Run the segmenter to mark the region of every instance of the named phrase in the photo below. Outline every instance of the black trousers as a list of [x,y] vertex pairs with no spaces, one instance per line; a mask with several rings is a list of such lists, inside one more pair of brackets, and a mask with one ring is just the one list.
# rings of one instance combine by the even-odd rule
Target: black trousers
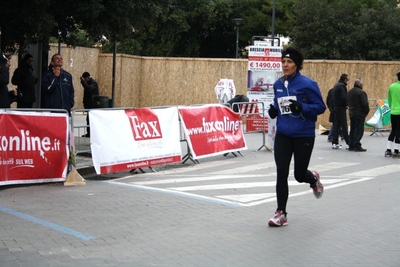
[[361,116],[354,116],[350,118],[350,132],[349,141],[350,139],[349,148],[352,149],[358,149],[362,147],[361,140],[363,136],[364,132],[364,127],[365,117]]
[[308,168],[314,145],[315,139],[314,137],[305,137],[293,138],[285,136],[281,134],[276,134],[274,145],[274,157],[277,169],[276,195],[277,197],[277,210],[280,210],[286,213],[286,208],[289,192],[288,179],[291,159],[294,155],[294,178],[300,183],[309,183],[311,186],[315,184],[316,180],[311,172]]
[[334,119],[332,139],[332,144],[337,144],[339,143],[338,139],[338,135],[339,129],[341,126],[343,134],[343,137],[347,145],[349,145],[349,139],[347,121],[346,107],[334,107]]
[[388,141],[395,142],[396,144],[400,144],[400,115],[392,115],[391,113],[391,131],[388,138]]
[[89,121],[89,112],[88,110],[86,118],[87,126],[87,135],[91,136],[90,135],[90,129],[89,124],[90,126]]

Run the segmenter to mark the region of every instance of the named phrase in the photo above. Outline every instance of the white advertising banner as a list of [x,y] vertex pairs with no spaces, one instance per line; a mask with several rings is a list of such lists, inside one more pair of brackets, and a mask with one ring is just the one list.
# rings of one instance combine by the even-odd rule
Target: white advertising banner
[[145,108],[122,110],[94,109],[90,111],[91,147],[93,163],[97,174],[101,174],[168,164],[182,161],[181,153],[182,154],[180,142],[179,119],[178,111],[177,107],[155,109]]
[[282,76],[281,61],[281,57],[282,47],[274,47],[257,44],[249,47],[248,64],[248,96],[250,101],[255,101],[264,102],[264,107],[267,108],[272,103],[274,95],[273,88],[274,82]]
[[[282,47],[272,46],[266,43],[260,43],[249,47],[248,64],[248,90],[247,95],[250,102],[260,102],[264,103],[264,110],[261,114],[265,115],[273,101],[274,95],[273,86],[274,82],[282,76],[281,55],[282,51]],[[248,119],[247,128],[254,130],[263,130],[261,125],[267,126],[268,132],[268,148],[273,150],[276,127],[276,120],[269,119],[269,115],[263,117],[255,115]],[[261,124],[261,120],[265,120]]]

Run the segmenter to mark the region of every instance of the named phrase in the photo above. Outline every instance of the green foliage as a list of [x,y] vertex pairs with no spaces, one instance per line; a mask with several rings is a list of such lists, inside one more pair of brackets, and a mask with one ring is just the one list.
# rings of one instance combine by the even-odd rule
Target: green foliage
[[[169,5],[155,21],[149,23],[144,32],[136,32],[133,38],[142,44],[142,50],[139,55],[174,56],[207,57],[225,57],[230,58],[235,57],[236,39],[236,29],[232,18],[243,18],[244,22],[239,27],[239,48],[242,50],[250,44],[253,36],[268,36],[271,32],[272,16],[272,1],[258,0],[177,0],[173,1],[169,1]],[[288,7],[296,0],[284,0],[276,2],[282,2],[281,8],[277,7],[276,17],[279,23],[277,23],[275,33],[284,33],[287,28],[287,23],[283,22],[290,19],[290,13]]]
[[39,0],[29,1],[29,5],[25,1],[11,0],[2,0],[0,3],[1,17],[0,15],[1,39],[1,50],[13,53],[17,51],[19,47],[23,47],[29,43],[36,43],[41,37],[45,43],[49,39],[46,37],[43,38],[43,33],[49,34],[55,25],[55,23],[52,19],[52,15],[47,11],[50,9],[51,5],[50,1],[44,0]]
[[288,32],[294,44],[300,47],[304,52],[307,58],[312,59],[338,59],[361,60],[396,60],[400,59],[400,53],[399,46],[397,41],[400,36],[399,25],[397,21],[399,16],[399,9],[394,5],[393,1],[359,0],[355,1],[339,0],[332,1],[324,0],[298,0],[294,6],[294,15],[293,26]]
[[[61,2],[52,0],[31,0],[28,4],[21,0],[1,0],[0,5],[0,26],[2,30],[1,49],[13,52],[24,49],[26,45],[41,41],[45,49],[50,40],[60,41],[72,46],[91,46],[101,43],[103,52],[112,52],[116,41],[118,53],[149,56],[184,57],[219,57],[234,58],[236,48],[236,29],[232,18],[243,18],[244,22],[239,26],[239,50],[251,44],[253,36],[267,36],[272,34],[272,15],[274,0],[89,0],[66,0]],[[398,0],[275,0],[275,22],[274,35],[289,36],[294,45],[300,46],[308,59],[400,60],[400,27],[398,21],[400,9],[396,7]]]
[[43,43],[44,48],[48,47],[50,38],[56,38],[60,37],[62,42],[73,46],[93,44],[99,41],[104,36],[113,41],[122,39],[132,35],[132,29],[142,29],[146,23],[158,15],[161,4],[165,4],[165,0],[154,0],[150,1],[144,0],[66,0],[62,1],[44,0],[31,0],[28,2],[20,0],[2,0],[0,3],[0,9],[2,13],[0,17],[0,27],[2,27],[2,32],[1,49],[14,52],[20,49],[24,49],[25,45],[35,43],[39,41]]
[[196,57],[202,55],[201,47],[203,41],[208,39],[211,44],[210,36],[224,34],[224,30],[220,28],[221,24],[226,25],[225,21],[229,21],[229,16],[232,11],[232,0],[220,0],[216,1],[208,0],[174,0],[169,2],[169,5],[164,7],[161,13],[155,20],[148,23],[142,31],[135,32],[133,37],[143,45],[139,55],[166,56],[189,56]]

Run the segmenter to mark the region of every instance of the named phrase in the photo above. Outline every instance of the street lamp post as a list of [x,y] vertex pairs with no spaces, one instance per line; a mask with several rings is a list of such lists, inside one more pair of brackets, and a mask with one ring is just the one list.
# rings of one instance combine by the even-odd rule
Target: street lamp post
[[239,28],[242,23],[245,20],[241,18],[234,18],[233,20],[236,27],[236,54],[235,54],[237,59],[239,57],[238,53],[239,41]]
[[275,14],[276,4],[276,0],[273,0],[273,4],[272,17],[272,30],[271,34],[272,40],[272,46],[274,46],[275,30]]

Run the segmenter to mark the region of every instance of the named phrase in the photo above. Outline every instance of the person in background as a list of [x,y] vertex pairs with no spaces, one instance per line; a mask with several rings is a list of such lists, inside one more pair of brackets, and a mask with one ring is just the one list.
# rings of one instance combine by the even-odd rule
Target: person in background
[[70,73],[62,69],[63,63],[63,59],[60,54],[56,54],[52,56],[50,65],[53,67],[49,68],[42,76],[42,81],[41,88],[44,102],[43,105],[44,108],[57,109],[64,109],[68,111],[69,115],[71,115],[71,109],[74,105],[74,90],[72,76]]
[[[391,131],[388,137],[387,145],[387,149],[385,152],[385,157],[392,157],[396,158],[400,157],[399,153],[400,145],[400,72],[397,72],[397,77],[398,81],[390,85],[388,91],[388,103],[391,110],[391,116],[390,114],[391,122]],[[394,141],[394,150],[392,154],[392,151]]]
[[303,66],[304,57],[302,52],[298,48],[292,47],[288,47],[282,51],[282,67],[284,76],[277,80],[274,84],[274,99],[268,111],[269,116],[273,119],[277,118],[276,134],[274,145],[274,157],[277,170],[276,192],[277,202],[277,208],[274,215],[268,222],[268,226],[282,226],[288,224],[286,208],[289,194],[288,180],[291,158],[294,157],[294,177],[300,183],[308,183],[312,189],[314,196],[318,199],[322,197],[324,189],[317,172],[308,170],[308,168],[314,145],[316,133],[315,132],[315,125],[318,115],[323,113],[326,109],[320,90],[316,82],[305,76],[299,73]]
[[[326,104],[328,108],[330,113],[329,116],[329,122],[333,123],[332,124],[330,129],[329,132],[327,140],[328,142],[332,142],[334,118],[333,99],[333,88],[331,88],[328,92],[328,94],[326,100]],[[344,139],[341,127],[339,130],[339,134],[342,140]]]
[[[83,100],[83,105],[85,109],[89,109],[94,108],[93,96],[98,96],[99,94],[99,89],[98,84],[91,76],[89,72],[84,72],[81,77],[81,83],[84,89]],[[90,137],[89,116],[89,112],[87,112],[86,120],[87,124],[87,132],[84,136],[83,134],[82,137]]]
[[1,54],[0,57],[0,108],[10,108],[11,100],[17,96],[17,91],[8,87],[10,77],[10,73],[9,69],[10,65],[10,58],[5,55],[6,54]]
[[36,98],[35,85],[38,81],[32,66],[33,60],[33,56],[27,52],[23,58],[20,63],[19,67],[15,70],[11,80],[12,84],[17,86],[17,90],[20,96],[17,102],[17,108],[32,108],[34,103],[36,102]]
[[361,140],[363,136],[364,132],[364,127],[365,119],[369,112],[369,108],[368,97],[366,93],[363,89],[363,82],[361,78],[357,78],[354,83],[354,87],[348,91],[348,102],[350,122],[349,148],[349,151],[363,152],[368,151],[362,147]]
[[342,130],[343,136],[346,143],[346,150],[349,146],[349,141],[347,121],[347,115],[346,111],[348,107],[347,92],[347,83],[349,79],[347,74],[341,74],[339,81],[335,85],[333,89],[333,100],[334,118],[332,138],[332,149],[340,149],[343,147],[339,143],[338,137],[340,127]]

